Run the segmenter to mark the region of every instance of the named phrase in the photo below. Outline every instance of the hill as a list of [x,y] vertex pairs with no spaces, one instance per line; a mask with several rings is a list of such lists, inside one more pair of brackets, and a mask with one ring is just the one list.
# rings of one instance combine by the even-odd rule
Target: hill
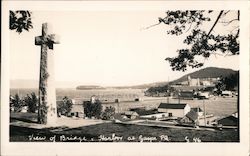
[[[205,68],[192,73],[187,74],[176,80],[169,82],[170,86],[168,84],[164,84],[156,86],[153,86],[146,90],[145,93],[146,96],[168,96],[173,88],[170,85],[178,84],[179,83],[185,81],[187,81],[188,76],[190,76],[192,78],[201,78],[199,79],[206,78],[215,78],[222,77],[223,81],[227,82],[226,85],[227,89],[231,89],[238,85],[237,80],[238,82],[237,75],[238,71],[235,71],[231,69],[220,68],[212,67],[207,67],[209,68]],[[184,87],[191,89],[190,86],[178,86],[182,88],[186,88]],[[196,86],[192,88],[197,88],[197,86]]]
[[[236,73],[236,71],[229,69],[213,67],[208,67],[194,72],[192,73],[187,74],[176,80],[169,82],[170,84],[174,84],[187,80],[188,75],[189,76],[192,78],[209,78],[226,77],[232,74]],[[86,86],[82,85],[77,87],[77,89],[107,89],[111,88],[116,89],[146,89],[154,87],[158,89],[163,87],[167,85],[168,84],[167,80],[166,82],[158,82],[145,84],[129,86],[112,86],[108,87],[96,86]]]
[[187,77],[190,76],[192,78],[211,78],[226,77],[232,74],[235,74],[237,71],[230,69],[222,68],[212,67],[208,67],[194,72],[192,73],[187,74],[176,80],[170,82],[170,84],[174,84],[187,80]]

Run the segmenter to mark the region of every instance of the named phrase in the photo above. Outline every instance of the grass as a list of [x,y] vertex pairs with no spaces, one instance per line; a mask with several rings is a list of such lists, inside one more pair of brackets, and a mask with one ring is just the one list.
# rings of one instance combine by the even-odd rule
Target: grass
[[[127,125],[111,123],[104,123],[100,124],[69,129],[62,129],[58,131],[50,131],[54,129],[60,129],[58,128],[53,128],[36,129],[16,126],[10,125],[10,141],[17,142],[37,141],[33,139],[29,140],[33,134],[34,139],[37,136],[46,138],[41,141],[50,141],[51,137],[55,136],[55,141],[72,141],[79,142],[79,138],[85,138],[88,142],[93,141],[98,142],[101,135],[107,138],[113,135],[123,137],[119,142],[129,142],[128,137],[134,137],[133,142],[139,142],[143,140],[139,138],[148,137],[143,139],[153,138],[156,137],[156,142],[162,141],[179,142],[186,142],[185,138],[188,137],[192,143],[194,138],[199,138],[203,142],[238,142],[239,140],[238,131],[230,129],[231,130],[226,130],[218,131],[220,130],[212,131],[208,131],[179,129],[167,128],[155,127],[151,127],[139,125]],[[19,120],[18,115],[14,114],[15,119],[11,118],[11,122]],[[161,140],[160,136],[167,136],[169,140]],[[22,116],[28,117],[32,118],[32,115],[30,115],[23,113]],[[61,138],[66,138],[67,137],[72,140],[64,140]],[[24,118],[19,118],[23,121],[29,120]]]

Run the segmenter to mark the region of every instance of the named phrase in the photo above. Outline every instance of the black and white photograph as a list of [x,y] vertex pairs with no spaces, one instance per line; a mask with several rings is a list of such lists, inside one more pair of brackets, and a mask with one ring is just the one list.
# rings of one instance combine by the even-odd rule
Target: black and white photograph
[[[12,2],[9,7],[5,8],[5,29],[7,49],[2,56],[8,60],[5,66],[9,70],[1,69],[1,75],[7,74],[7,84],[7,89],[3,90],[6,103],[1,103],[1,111],[5,113],[6,141],[10,143],[19,143],[36,145],[48,142],[48,146],[59,143],[65,146],[75,144],[83,148],[86,144],[90,143],[97,146],[127,143],[131,146],[139,144],[143,150],[144,145],[160,146],[173,146],[180,149],[183,143],[192,145],[217,144],[213,147],[222,145],[235,144],[236,149],[241,149],[240,145],[244,142],[243,149],[239,154],[244,155],[248,150],[249,114],[249,62],[248,49],[244,49],[242,39],[249,39],[249,35],[244,36],[243,32],[249,32],[249,22],[245,27],[243,21],[246,16],[242,4],[234,8],[229,4],[224,8],[210,6],[202,7],[170,7],[165,4],[149,2],[125,2],[126,5],[114,2],[89,3],[85,1],[82,9],[71,4],[68,9],[66,3],[63,10],[59,4],[55,8],[46,1],[38,8],[35,2],[23,7]],[[190,146],[189,150],[195,152],[196,148]],[[50,9],[44,9],[48,4]],[[243,63],[248,67],[243,68]]]

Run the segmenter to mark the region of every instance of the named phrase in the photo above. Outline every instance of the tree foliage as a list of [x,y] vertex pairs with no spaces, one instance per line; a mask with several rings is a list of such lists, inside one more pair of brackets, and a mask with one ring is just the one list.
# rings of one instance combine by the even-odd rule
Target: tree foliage
[[31,17],[31,12],[27,10],[19,10],[17,11],[10,11],[9,14],[9,29],[12,30],[17,30],[15,31],[19,33],[19,34],[23,32],[23,30],[29,31],[29,29],[33,28]]
[[29,95],[28,93],[27,95],[24,99],[25,106],[26,104],[28,107],[28,112],[35,113],[38,108],[38,99],[35,93],[33,92]]
[[111,106],[108,107],[107,106],[102,114],[102,119],[105,120],[109,120],[114,118],[115,112],[115,108]]
[[61,103],[58,103],[57,108],[57,112],[60,114],[64,115],[68,115],[68,112],[69,114],[72,108],[72,104],[73,106],[72,100],[70,99],[66,96],[65,96],[62,101]]
[[170,96],[171,93],[175,91],[175,89],[169,85],[162,85],[164,86],[159,86],[151,87],[145,91],[145,96],[158,96],[158,93],[165,93],[164,97],[165,96]]
[[220,81],[216,84],[216,87],[219,95],[222,91],[227,90],[235,90],[235,88],[237,88],[239,84],[239,71],[238,71],[234,74],[230,74],[230,75],[225,77],[221,77]]
[[90,118],[93,117],[98,118],[98,120],[101,116],[102,110],[102,105],[100,101],[100,100],[97,99],[94,103],[91,103],[91,101],[85,101],[83,104],[84,108],[84,112],[86,116]]
[[24,106],[23,100],[20,98],[18,94],[13,95],[15,96],[10,96],[10,108],[14,108],[14,112],[20,112],[22,107]]
[[[183,71],[187,70],[187,67],[198,68],[203,66],[205,59],[209,58],[212,54],[217,55],[239,55],[239,29],[240,11],[227,11],[223,10],[218,12],[210,10],[188,10],[184,11],[178,10],[176,11],[167,11],[165,18],[159,18],[159,23],[154,25],[157,25],[163,23],[170,27],[166,34],[179,36],[182,35],[186,35],[183,42],[186,46],[185,48],[177,49],[178,56],[174,57],[170,57],[166,58],[173,70]],[[221,24],[225,27],[232,29],[226,33],[216,32],[214,28]],[[213,25],[207,30],[207,27],[203,27],[209,25],[209,23]],[[215,20],[211,20],[214,15],[216,18]],[[205,58],[202,60],[198,59],[200,58]]]
[[223,82],[226,86],[226,90],[234,90],[239,84],[239,71],[234,74],[232,74],[226,77],[222,80]]

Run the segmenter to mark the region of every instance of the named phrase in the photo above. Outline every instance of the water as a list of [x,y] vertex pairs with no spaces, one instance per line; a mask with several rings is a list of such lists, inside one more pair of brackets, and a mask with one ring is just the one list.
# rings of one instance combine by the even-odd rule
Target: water
[[[63,97],[66,96],[72,99],[90,99],[90,97],[94,95],[98,98],[102,99],[113,100],[116,98],[124,100],[128,100],[137,98],[145,96],[144,95],[144,90],[140,89],[116,89],[96,90],[85,90],[67,89],[56,89],[56,96],[57,100],[62,100]],[[35,92],[37,95],[38,93],[38,89],[10,89],[10,95],[20,94],[18,95],[21,97],[23,97],[30,93]]]

